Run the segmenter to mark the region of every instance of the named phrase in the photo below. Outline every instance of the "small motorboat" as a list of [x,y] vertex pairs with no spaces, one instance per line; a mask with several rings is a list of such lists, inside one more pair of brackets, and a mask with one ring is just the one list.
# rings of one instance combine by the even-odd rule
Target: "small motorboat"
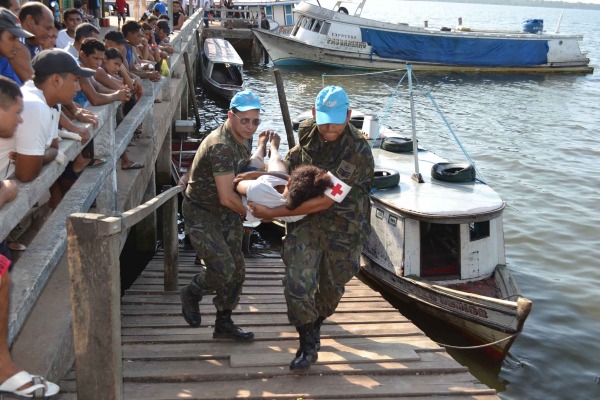
[[[384,126],[371,116],[364,116],[361,128],[373,143],[373,154],[375,161],[375,188],[371,195],[371,233],[362,251],[361,270],[368,276],[384,286],[400,300],[454,327],[497,361],[503,359],[523,327],[532,306],[531,301],[521,295],[514,278],[506,265],[502,214],[506,205],[498,194],[476,175],[476,169],[466,153],[468,163],[452,163],[417,145],[411,87],[410,91],[412,130],[412,137],[404,137]],[[410,65],[407,74],[411,74]]]
[[201,55],[201,62],[202,82],[205,89],[210,92],[221,100],[228,101],[238,92],[242,90],[244,85],[243,62],[231,43],[224,39],[212,38],[207,38],[204,43]]

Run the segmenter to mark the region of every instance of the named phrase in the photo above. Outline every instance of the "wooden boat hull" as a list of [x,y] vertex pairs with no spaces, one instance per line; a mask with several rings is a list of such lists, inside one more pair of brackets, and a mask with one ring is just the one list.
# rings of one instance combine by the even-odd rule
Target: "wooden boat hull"
[[[443,322],[451,325],[456,329],[460,331],[476,345],[485,345],[496,342],[494,346],[487,346],[482,348],[494,361],[501,361],[508,352],[512,344],[522,329],[531,308],[531,301],[519,296],[516,301],[508,301],[457,291],[441,286],[400,276],[374,263],[364,255],[361,261],[361,270],[370,278],[382,284],[394,293],[398,299],[417,307],[421,311]],[[498,266],[492,278],[496,281],[511,281],[510,272],[506,266]]]
[[371,232],[363,248],[361,267],[365,274],[387,287],[400,300],[414,305],[425,313],[454,327],[478,345],[490,345],[483,348],[494,360],[500,360],[505,356],[516,337],[522,329],[531,307],[531,302],[520,295],[518,287],[505,264],[502,214],[505,204],[493,189],[479,180],[469,178],[461,182],[441,181],[433,177],[432,171],[447,160],[419,147],[418,159],[422,182],[417,183],[411,175],[415,161],[411,150],[391,151],[385,150],[387,141],[394,138],[394,132],[384,128],[379,131],[384,137],[381,148],[373,150],[377,169],[396,170],[401,177],[397,186],[376,190],[371,196]]
[[218,98],[223,101],[228,101],[232,99],[235,94],[244,89],[242,85],[231,85],[221,84],[207,77],[206,78],[203,72],[202,79],[202,84],[205,90],[213,96]]
[[[503,71],[508,72],[592,72],[593,68],[589,67],[589,59],[579,50],[579,42],[583,37],[576,35],[542,35],[517,32],[469,31],[439,31],[400,24],[391,24],[343,14],[301,2],[295,10],[300,16],[297,24],[288,37],[267,31],[254,30],[255,35],[269,54],[274,64],[278,66],[312,64],[320,64],[334,67],[376,70],[399,69],[411,64],[415,70]],[[320,31],[318,26],[330,26]],[[403,43],[415,41],[407,46]],[[316,22],[308,25],[307,20]]]

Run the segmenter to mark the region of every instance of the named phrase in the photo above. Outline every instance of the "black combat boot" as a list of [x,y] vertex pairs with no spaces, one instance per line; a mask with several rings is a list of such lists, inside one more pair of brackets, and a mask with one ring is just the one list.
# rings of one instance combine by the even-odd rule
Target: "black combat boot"
[[202,297],[193,294],[189,284],[180,290],[180,295],[182,306],[182,313],[184,318],[188,324],[194,327],[200,326],[201,322],[201,317],[199,309],[199,303]]
[[308,370],[312,363],[316,362],[318,357],[317,351],[315,347],[314,326],[313,322],[301,326],[297,326],[296,329],[299,334],[300,346],[295,356],[290,365],[290,370]]
[[323,323],[326,317],[322,317],[320,315],[314,323],[314,332],[315,344],[315,348],[317,352],[319,351],[321,346],[320,337],[320,330]]
[[233,339],[239,341],[252,341],[254,338],[254,333],[243,330],[233,323],[231,318],[232,310],[225,310],[223,311],[217,311],[217,315],[216,317],[213,338],[218,339],[216,338]]

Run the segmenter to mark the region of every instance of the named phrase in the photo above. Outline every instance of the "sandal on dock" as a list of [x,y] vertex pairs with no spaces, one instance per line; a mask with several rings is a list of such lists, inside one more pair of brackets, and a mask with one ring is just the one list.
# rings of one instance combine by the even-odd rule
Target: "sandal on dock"
[[8,244],[9,249],[10,249],[14,251],[24,251],[28,248],[26,246],[16,241],[10,241],[9,239]]
[[[48,381],[41,377],[32,375],[25,371],[21,371],[9,378],[0,385],[0,398],[3,398],[5,394],[12,398],[23,399],[46,399],[59,393],[60,389],[58,385]],[[31,384],[31,386],[23,388],[26,384]]]
[[134,162],[134,163],[128,166],[122,166],[121,169],[124,170],[128,170],[141,169],[145,167],[146,166],[137,162]]

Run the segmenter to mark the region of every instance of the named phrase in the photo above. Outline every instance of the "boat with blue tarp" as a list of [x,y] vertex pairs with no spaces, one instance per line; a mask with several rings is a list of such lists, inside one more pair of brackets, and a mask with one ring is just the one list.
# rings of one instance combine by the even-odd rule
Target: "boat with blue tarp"
[[366,0],[362,0],[352,16],[339,0],[332,10],[302,1],[296,8],[297,22],[288,36],[262,30],[253,30],[256,36],[276,66],[312,64],[319,64],[344,68],[371,69],[391,69],[402,68],[409,62],[415,70],[455,70],[529,72],[592,72],[593,68],[589,66],[589,58],[581,50],[579,44],[583,39],[583,35],[551,34],[543,32],[543,20],[535,19],[526,21],[521,30],[478,30],[462,26],[454,28],[435,28],[411,26],[404,23],[387,23],[360,17]]

